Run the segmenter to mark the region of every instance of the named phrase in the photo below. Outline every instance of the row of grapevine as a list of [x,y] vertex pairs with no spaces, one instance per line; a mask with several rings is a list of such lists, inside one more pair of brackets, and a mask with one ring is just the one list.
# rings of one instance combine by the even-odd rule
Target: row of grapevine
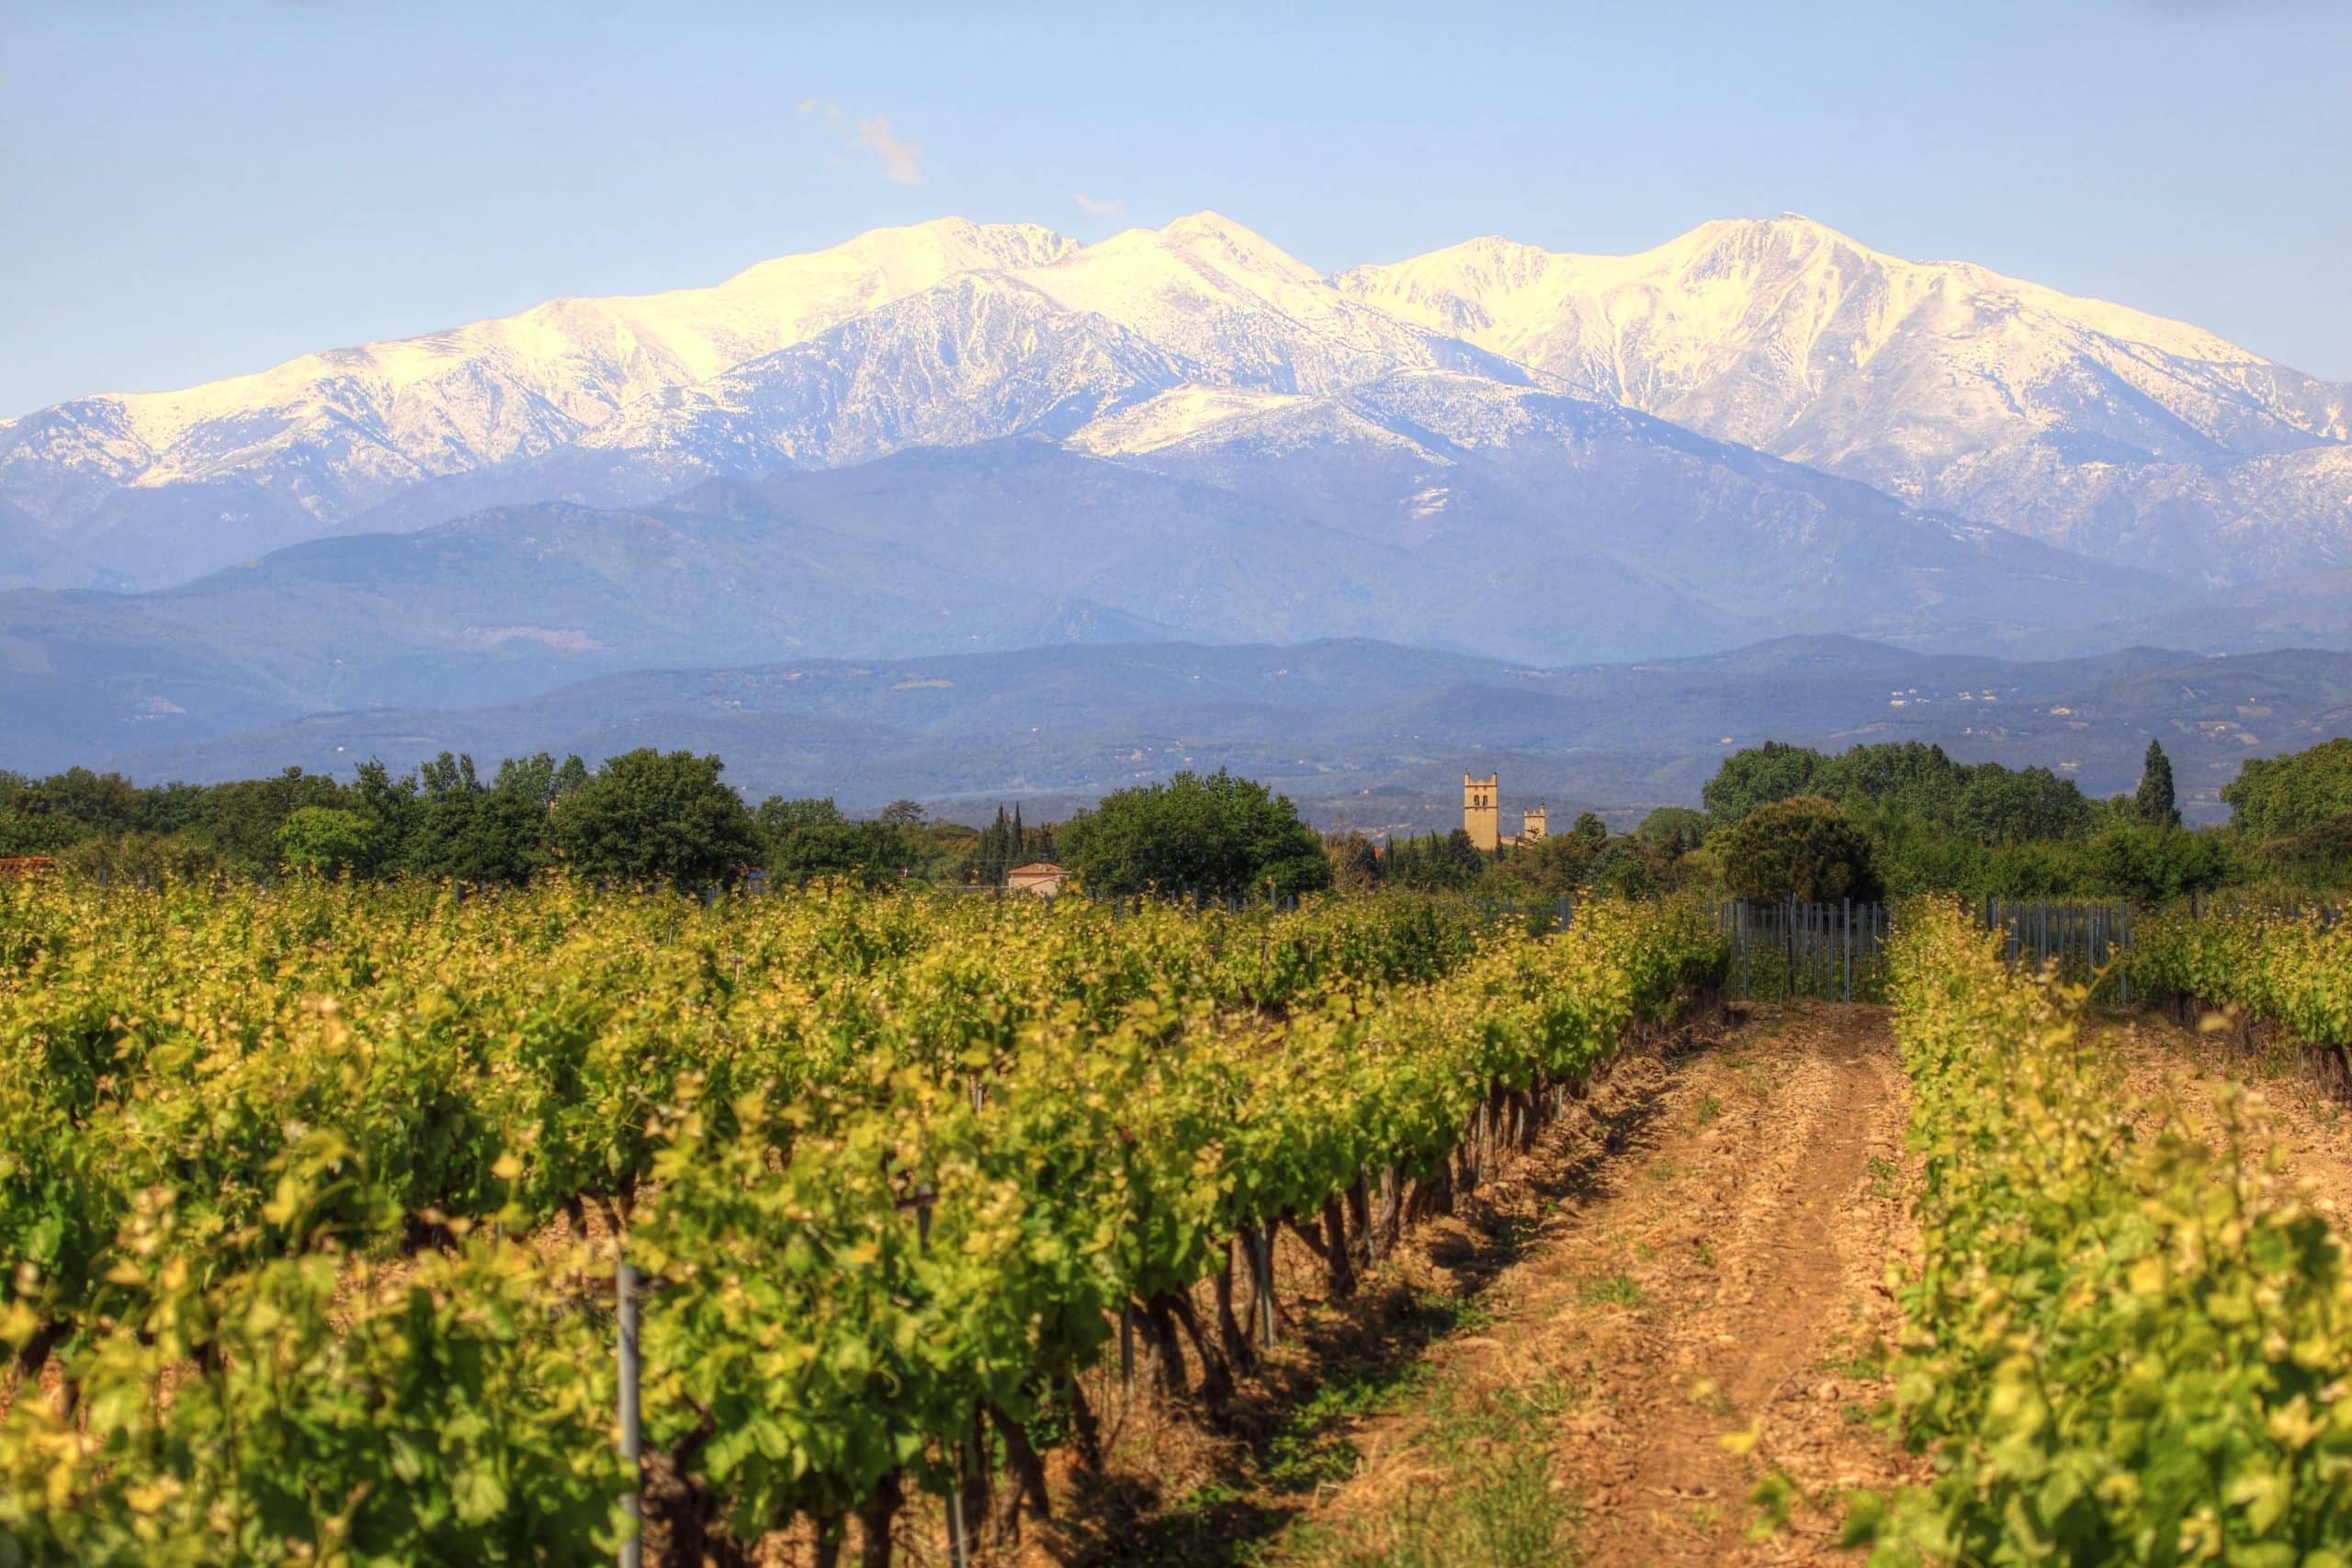
[[0,937],[9,1038],[34,1071],[6,1112],[48,1139],[0,1156],[0,1216],[14,1268],[0,1339],[55,1353],[56,1398],[19,1389],[0,1428],[0,1529],[40,1557],[96,1561],[584,1561],[605,1557],[626,1528],[618,1502],[640,1483],[613,1451],[610,1257],[550,1221],[581,1196],[608,1198],[632,1261],[656,1283],[644,1313],[647,1503],[679,1553],[757,1540],[801,1514],[836,1541],[845,1515],[886,1522],[909,1488],[947,1489],[955,1454],[998,1448],[1034,1485],[1035,1424],[1047,1408],[1084,1424],[1071,1375],[1098,1358],[1124,1310],[1218,1362],[1191,1314],[1190,1287],[1221,1276],[1233,1237],[1322,1214],[1343,1258],[1346,1202],[1375,1170],[1439,1180],[1465,1136],[1604,1057],[1626,1028],[1720,963],[1720,942],[1697,913],[1595,908],[1571,935],[1541,942],[1408,900],[1335,904],[1277,918],[1111,913],[839,896],[705,911],[670,900],[580,900],[560,889],[404,908],[406,894],[297,888],[205,911],[49,891]]
[[[990,1073],[1026,1021],[1059,1011],[1083,1029],[1107,1028],[1139,1001],[1276,1011],[1329,987],[1427,981],[1468,957],[1479,926],[1466,913],[1403,899],[1334,903],[1288,916],[1207,917],[843,896],[740,901],[707,910],[691,898],[594,896],[560,884],[496,897],[460,898],[430,886],[151,892],[41,882],[0,890],[0,1033],[11,1055],[0,1089],[0,1301],[33,1312],[51,1338],[102,1307],[113,1242],[143,1192],[169,1194],[178,1245],[210,1269],[303,1249],[322,1232],[358,1248],[433,1239],[446,1216],[501,1213],[523,1228],[599,1203],[619,1216],[651,1168],[661,1119],[689,1089],[720,1108],[753,1089],[818,1120],[870,1100],[901,1069],[962,1078]],[[278,1200],[290,1182],[310,1194],[298,1209]]]
[[2209,1007],[2234,1007],[2246,1021],[2273,1021],[2304,1049],[2323,1078],[2342,1091],[2352,1084],[2352,931],[2320,912],[2253,909],[2205,914],[2177,908],[2141,920],[2128,964],[2135,985],[2145,997]]
[[2352,1284],[2340,1235],[2282,1179],[2242,1100],[2223,1099],[2208,1123],[2177,1108],[2135,1103],[2118,1064],[2082,1041],[2082,992],[2018,974],[1957,909],[1921,902],[1897,926],[1893,986],[1898,1042],[1915,1089],[1911,1136],[1925,1163],[1922,1273],[1902,1292],[1908,1322],[1896,1399],[1906,1432],[1935,1448],[1935,1483],[1891,1499],[1858,1498],[1849,1530],[1877,1542],[1877,1561],[2290,1563],[2343,1567],[2352,1505]]

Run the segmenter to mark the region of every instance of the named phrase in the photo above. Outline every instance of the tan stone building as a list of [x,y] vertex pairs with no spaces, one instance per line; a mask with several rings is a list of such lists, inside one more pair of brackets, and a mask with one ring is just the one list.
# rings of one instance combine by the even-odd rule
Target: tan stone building
[[1482,779],[1464,773],[1464,826],[1475,848],[1483,852],[1495,852],[1498,843],[1498,774],[1491,774]]
[[1547,837],[1547,802],[1523,812],[1521,835],[1507,838],[1500,836],[1498,774],[1490,774],[1482,779],[1465,773],[1464,783],[1464,827],[1475,848],[1483,852],[1493,852],[1498,847],[1536,843]]
[[1065,869],[1054,863],[1039,861],[1012,868],[1005,876],[1007,891],[1027,893],[1043,897],[1054,897],[1061,892],[1068,874]]

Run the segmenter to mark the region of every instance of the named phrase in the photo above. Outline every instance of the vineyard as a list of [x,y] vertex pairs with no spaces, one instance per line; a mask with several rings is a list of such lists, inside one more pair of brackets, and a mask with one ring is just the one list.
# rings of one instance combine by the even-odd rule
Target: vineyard
[[[1231,1271],[1280,1225],[1319,1244],[1335,1282],[1540,1124],[1624,1033],[1721,965],[1719,939],[1700,911],[1596,905],[1548,937],[1426,900],[1374,898],[1275,914],[825,895],[719,902],[590,896],[560,884],[487,898],[408,888],[146,893],[39,882],[0,889],[0,1027],[13,1055],[0,1095],[0,1244],[12,1262],[0,1324],[20,1380],[0,1434],[0,1527],[40,1561],[608,1561],[628,1533],[632,1499],[676,1561],[741,1554],[797,1519],[829,1557],[857,1517],[868,1557],[887,1556],[892,1514],[919,1493],[963,1495],[989,1455],[1040,1503],[1037,1449],[1048,1430],[1094,1441],[1075,1373],[1101,1359],[1124,1323],[1159,1347],[1164,1377],[1224,1382],[1251,1353]],[[615,1247],[642,1277],[642,1480],[616,1448]],[[1191,1288],[1207,1280],[1217,1321],[1203,1325]]]
[[[2339,1235],[2276,1168],[2258,1113],[2232,1093],[2208,1110],[2135,1105],[2113,1056],[2087,1046],[2079,994],[2016,972],[1952,909],[1920,906],[1901,932],[1895,964],[1895,1031],[1914,1089],[1913,1136],[1924,1166],[1922,1271],[1903,1294],[1909,1328],[1896,1391],[1905,1432],[1937,1448],[1939,1472],[1931,1487],[1861,1501],[1849,1529],[1877,1541],[1886,1561],[2342,1563],[2352,1517],[2352,1282]],[[2143,985],[2219,983],[2171,967],[2243,933],[2182,924],[2143,934]],[[2268,949],[2277,972],[2312,981],[2314,953],[2300,942]]]
[[[1275,1343],[1352,1298],[1430,1299],[1433,1242],[1543,1231],[1492,1292],[1521,1331],[1464,1343],[1509,1395],[1488,1447],[1553,1484],[1481,1509],[1541,1520],[1563,1486],[1589,1498],[1592,1561],[1807,1561],[1805,1522],[1885,1562],[2335,1562],[2352,1514],[2352,1289],[2337,1231],[2278,1165],[2260,1103],[2233,1089],[2210,1109],[2143,1092],[2086,997],[1952,908],[1792,922],[1764,936],[1850,995],[1861,956],[1894,1005],[1770,1004],[1712,1051],[1612,1066],[1630,1037],[1756,965],[1738,942],[1757,923],[1697,905],[1591,901],[1571,921],[1401,894],[1238,909],[826,891],[733,899],[595,893],[558,880],[488,896],[406,884],[140,890],[52,879],[0,885],[0,1562],[737,1562],[1001,1554],[1106,1462],[1105,1389],[1204,1424],[1306,1352]],[[2256,1014],[2340,1061],[2352,954],[2324,921],[2149,915],[2128,954],[2136,989]],[[1403,1410],[1338,1438],[1359,1480],[1308,1506],[1289,1561],[1320,1540],[1386,1541],[1329,1561],[1546,1562],[1565,1522],[1527,1552],[1396,1545],[1366,1487],[1423,1429]],[[1495,1221],[1566,1162],[1600,1175],[1582,1223]],[[1569,1365],[1613,1416],[1529,1419]],[[1837,1323],[1848,1370],[1820,1381]],[[1619,1498],[1687,1496],[1680,1513]]]

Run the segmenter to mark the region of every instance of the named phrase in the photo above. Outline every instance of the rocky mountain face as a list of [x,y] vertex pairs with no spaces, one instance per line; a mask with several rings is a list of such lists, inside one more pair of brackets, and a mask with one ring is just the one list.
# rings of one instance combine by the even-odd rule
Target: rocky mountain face
[[701,479],[841,467],[906,450],[1035,434],[1111,458],[1155,453],[1231,424],[1235,440],[1331,438],[1356,454],[1370,434],[1322,412],[1270,424],[1277,408],[1434,370],[1489,381],[1502,403],[1527,389],[1629,410],[1871,486],[1916,509],[1941,511],[2194,585],[2236,583],[2352,566],[2352,389],[2299,376],[2193,328],[1956,264],[1902,262],[1803,219],[1715,222],[1634,257],[1564,255],[1494,239],[1328,278],[1233,220],[1207,212],[1085,246],[1036,226],[944,220],[866,234],[829,251],[764,262],[714,288],[627,299],[570,299],[424,337],[324,353],[187,391],[87,397],[0,423],[0,583],[157,587],[325,534],[430,526],[487,505],[548,501],[641,505]]
[[1630,256],[1564,255],[1498,239],[1477,240],[1397,264],[1358,267],[1334,279],[1342,292],[1558,378],[1577,391],[1871,484],[1907,502],[2008,528],[2084,553],[2211,585],[2330,570],[2352,555],[2352,389],[2272,364],[2197,328],[2004,276],[1965,263],[1912,263],[1874,251],[1816,222],[1792,218],[1709,223],[1653,250]]

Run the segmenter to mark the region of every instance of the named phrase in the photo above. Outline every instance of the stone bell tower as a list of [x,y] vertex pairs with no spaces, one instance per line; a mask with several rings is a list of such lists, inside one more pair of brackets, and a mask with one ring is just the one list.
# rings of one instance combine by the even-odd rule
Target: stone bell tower
[[1482,780],[1464,773],[1464,827],[1474,846],[1483,852],[1493,852],[1498,846],[1498,774],[1491,774]]
[[1524,845],[1542,841],[1547,835],[1547,805],[1540,802],[1538,807],[1526,810],[1523,815],[1523,827],[1520,840]]

